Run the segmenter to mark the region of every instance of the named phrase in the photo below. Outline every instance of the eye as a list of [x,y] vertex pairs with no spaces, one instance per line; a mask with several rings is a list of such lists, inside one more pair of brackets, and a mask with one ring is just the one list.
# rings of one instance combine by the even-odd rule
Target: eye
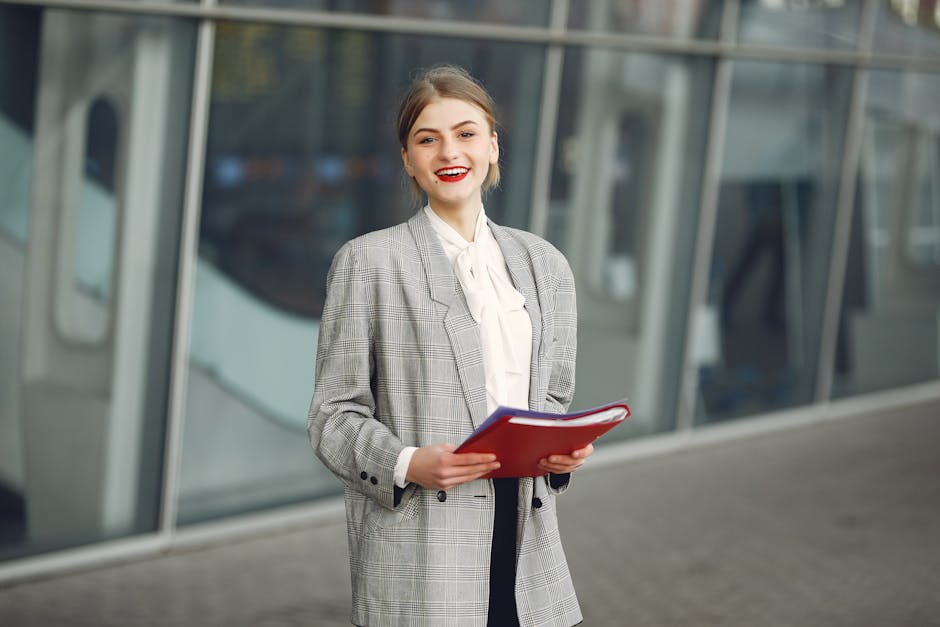
[[460,133],[460,137],[463,138],[469,138],[473,137],[477,134],[471,131],[461,131]]
[[429,136],[425,136],[427,137],[419,138],[417,141],[418,144],[428,144],[434,141],[434,138]]

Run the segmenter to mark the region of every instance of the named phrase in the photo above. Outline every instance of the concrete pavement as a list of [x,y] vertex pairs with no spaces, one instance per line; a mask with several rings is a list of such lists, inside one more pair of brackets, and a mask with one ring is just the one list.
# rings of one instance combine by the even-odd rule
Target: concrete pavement
[[[573,490],[558,499],[562,534],[588,626],[853,626],[940,626],[940,406],[914,406],[891,414],[858,416],[579,471]],[[55,626],[348,626],[349,590],[344,523],[338,522],[0,588],[0,625],[6,627]]]

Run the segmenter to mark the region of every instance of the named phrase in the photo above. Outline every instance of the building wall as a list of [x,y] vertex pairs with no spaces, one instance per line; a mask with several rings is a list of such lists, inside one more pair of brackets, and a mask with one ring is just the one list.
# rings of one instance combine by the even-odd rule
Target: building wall
[[628,397],[635,416],[599,445],[779,412],[811,412],[835,401],[936,382],[940,376],[940,96],[940,14],[896,12],[890,2],[559,2],[305,2],[244,14],[245,2],[193,4],[128,3],[121,13],[0,4],[0,505],[0,578],[39,557],[79,546],[104,547],[123,538],[171,538],[189,526],[333,497],[341,487],[311,455],[305,433],[325,275],[337,247],[361,233],[406,220],[417,208],[402,177],[393,124],[398,95],[417,68],[444,62],[461,64],[482,80],[498,102],[503,184],[485,198],[487,213],[498,222],[542,234],[571,261],[579,292],[578,408]]

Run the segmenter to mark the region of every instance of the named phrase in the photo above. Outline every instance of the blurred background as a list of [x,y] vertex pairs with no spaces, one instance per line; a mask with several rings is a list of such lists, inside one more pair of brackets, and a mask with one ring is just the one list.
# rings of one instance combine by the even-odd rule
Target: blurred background
[[715,423],[781,415],[797,419],[845,402],[887,410],[909,389],[940,401],[940,6],[935,0],[227,0],[195,2],[61,0],[12,3],[0,0],[0,580],[55,570],[71,559],[114,560],[171,546],[180,533],[264,514],[275,527],[279,513],[334,502],[342,487],[314,458],[305,434],[326,273],[335,250],[351,237],[406,220],[416,208],[403,181],[394,124],[398,96],[417,68],[443,62],[464,65],[488,87],[499,107],[503,184],[484,200],[496,222],[541,234],[567,254],[579,289],[578,409],[627,396],[635,416],[601,443],[705,430]]

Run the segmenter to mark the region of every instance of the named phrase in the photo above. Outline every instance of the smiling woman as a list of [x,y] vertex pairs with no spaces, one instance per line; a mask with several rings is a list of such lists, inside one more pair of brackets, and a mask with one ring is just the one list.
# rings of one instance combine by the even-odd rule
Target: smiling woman
[[316,385],[308,419],[311,444],[322,462],[344,482],[355,624],[573,625],[583,620],[560,542],[553,498],[568,486],[570,475],[593,451],[592,445],[540,459],[541,477],[482,478],[501,465],[493,453],[454,453],[455,448],[500,405],[555,412],[565,411],[573,396],[577,317],[573,276],[565,258],[551,244],[527,232],[499,226],[486,218],[481,195],[498,181],[499,148],[492,101],[482,86],[460,68],[442,65],[419,76],[405,94],[398,117],[403,168],[429,201],[407,223],[354,238],[339,250],[330,269],[318,344]]
[[[357,31],[224,23],[218,28],[196,272],[182,454],[178,523],[182,525],[340,493],[334,478],[296,438],[303,435],[314,371],[317,331],[325,297],[325,279],[333,257],[342,244],[356,236],[402,222],[416,211],[403,169],[395,123],[399,95],[409,83],[415,66],[445,59],[477,64],[502,109],[506,127],[498,127],[503,173],[510,175],[498,194],[487,196],[486,215],[502,224],[524,228],[528,221],[535,120],[520,113],[538,111],[541,51],[536,45],[484,44],[470,40],[433,40],[401,35],[366,35]],[[334,64],[322,61],[331,49],[345,51]],[[244,328],[255,331],[237,342],[228,341],[227,329],[242,337]],[[263,63],[264,71],[251,72],[251,63]],[[495,59],[513,58],[513,64],[495,63]]]
[[[428,203],[433,210],[451,224],[460,225],[457,229],[468,241],[473,239],[474,208],[482,206],[482,193],[491,167],[497,164],[499,156],[497,135],[485,117],[484,112],[472,104],[455,98],[441,98],[428,103],[421,112],[408,136],[407,145],[402,147],[402,158],[406,172],[428,196]],[[462,222],[461,217],[473,218]]]
[[398,117],[398,137],[406,170],[412,178],[414,191],[420,196],[423,189],[409,165],[409,146],[415,143],[430,145],[435,143],[445,130],[459,136],[466,144],[479,142],[481,133],[484,140],[491,139],[492,143],[488,166],[484,168],[486,175],[480,186],[484,192],[497,185],[500,179],[499,152],[495,115],[495,104],[487,91],[478,83],[461,71],[446,66],[428,71],[420,80],[414,83],[402,102]]

